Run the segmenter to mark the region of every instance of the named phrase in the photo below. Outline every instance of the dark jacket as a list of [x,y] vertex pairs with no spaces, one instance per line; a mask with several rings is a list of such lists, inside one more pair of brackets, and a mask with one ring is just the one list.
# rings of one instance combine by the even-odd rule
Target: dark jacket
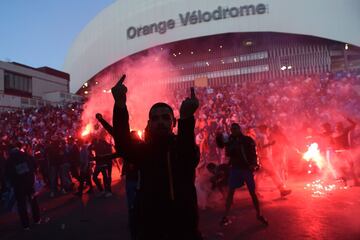
[[80,152],[78,146],[75,144],[70,144],[65,146],[64,158],[66,163],[69,163],[74,166],[79,166],[80,164]]
[[33,193],[34,189],[34,182],[36,167],[35,161],[33,157],[15,148],[11,150],[9,158],[6,163],[6,176],[10,182],[13,187],[14,187],[15,193],[21,193],[26,194]]
[[179,121],[177,136],[173,135],[161,142],[148,142],[134,144],[130,137],[129,118],[127,109],[114,107],[113,121],[114,137],[117,151],[122,155],[124,159],[133,161],[140,173],[140,188],[137,197],[137,224],[140,239],[155,239],[163,234],[169,237],[164,239],[199,239],[198,226],[198,215],[196,189],[194,185],[195,175],[195,169],[199,161],[199,151],[194,139],[194,130],[195,122],[194,118]]
[[217,145],[221,148],[225,147],[226,154],[229,158],[229,162],[232,168],[241,169],[252,169],[250,168],[257,165],[256,144],[252,138],[244,135],[237,137],[230,135],[228,142],[224,143],[217,135]]
[[52,141],[46,149],[46,157],[49,163],[49,166],[60,166],[64,161],[64,149],[60,141]]
[[96,152],[94,153],[96,154],[94,159],[95,159],[97,166],[106,166],[111,165],[112,160],[102,157],[111,154],[112,154],[112,147],[109,143],[102,139],[98,139],[100,140],[95,141],[89,146],[89,150],[92,151]]

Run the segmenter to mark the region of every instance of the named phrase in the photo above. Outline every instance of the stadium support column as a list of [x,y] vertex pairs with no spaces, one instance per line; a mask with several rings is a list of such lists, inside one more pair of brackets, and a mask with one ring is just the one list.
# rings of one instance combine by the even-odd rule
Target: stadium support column
[[346,49],[342,50],[344,51],[344,70],[347,71],[348,69],[348,50]]
[[0,93],[3,93],[4,91],[5,81],[4,74],[4,70],[2,69],[0,69]]

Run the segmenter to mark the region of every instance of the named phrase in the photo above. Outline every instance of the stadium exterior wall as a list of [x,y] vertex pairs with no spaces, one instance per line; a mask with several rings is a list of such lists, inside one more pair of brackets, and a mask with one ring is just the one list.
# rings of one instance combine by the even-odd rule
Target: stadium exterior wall
[[232,32],[280,32],[315,36],[360,46],[360,29],[357,25],[360,21],[360,1],[356,0],[339,1],[335,0],[319,0],[315,1],[307,0],[300,1],[294,0],[261,0],[257,1],[229,0],[224,3],[214,0],[185,0],[181,1],[175,0],[127,0],[125,1],[117,1],[98,14],[84,29],[76,38],[68,53],[64,65],[64,71],[70,73],[71,77],[70,88],[71,92],[76,92],[82,85],[86,81],[108,66],[134,53],[156,46],[181,40]]

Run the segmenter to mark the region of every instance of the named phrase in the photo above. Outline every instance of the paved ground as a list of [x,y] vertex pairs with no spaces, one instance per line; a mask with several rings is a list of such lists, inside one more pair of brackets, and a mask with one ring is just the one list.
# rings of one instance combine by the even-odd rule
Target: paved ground
[[[306,182],[289,182],[294,192],[285,199],[279,198],[279,194],[272,186],[270,182],[266,181],[260,192],[263,196],[261,200],[264,214],[270,222],[269,227],[263,227],[255,218],[255,214],[250,199],[246,190],[237,192],[231,218],[233,222],[230,226],[220,227],[218,223],[221,216],[221,207],[213,207],[200,211],[200,221],[201,229],[207,240],[224,239],[234,240],[241,239],[345,239],[353,240],[360,239],[360,187],[351,187],[347,189],[338,188],[322,196],[317,195],[312,196],[313,191],[304,188]],[[18,223],[16,213],[1,213],[0,218],[0,240],[17,239],[104,239],[129,239],[127,228],[127,218],[126,205],[124,197],[123,184],[115,180],[114,187],[115,196],[108,199],[101,199],[85,195],[82,200],[70,194],[50,199],[44,194],[40,199],[44,217],[49,217],[50,221],[45,224],[33,226],[30,231],[24,232]]]

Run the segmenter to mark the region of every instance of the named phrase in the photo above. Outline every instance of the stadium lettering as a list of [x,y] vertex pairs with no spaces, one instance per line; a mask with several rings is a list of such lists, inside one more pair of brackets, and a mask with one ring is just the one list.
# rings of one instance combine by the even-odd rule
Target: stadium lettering
[[161,21],[157,23],[155,23],[148,25],[137,27],[138,28],[133,27],[129,27],[127,30],[127,35],[128,39],[134,39],[135,37],[139,37],[144,35],[148,35],[157,32],[160,34],[164,34],[169,29],[173,29],[175,26],[175,21],[174,19],[170,19],[166,21]]
[[[256,5],[245,5],[238,7],[224,8],[220,6],[216,9],[211,12],[207,11],[196,10],[187,12],[185,14],[179,13],[180,22],[180,26],[185,26],[198,24],[203,22],[207,22],[220,20],[228,18],[234,18],[243,16],[258,15],[264,14],[268,12],[268,6],[261,3]],[[167,30],[175,28],[176,23],[174,19],[170,19],[166,21],[162,21],[148,25],[137,27],[132,26],[127,29],[127,38],[130,39],[155,33],[163,34],[167,32]]]

